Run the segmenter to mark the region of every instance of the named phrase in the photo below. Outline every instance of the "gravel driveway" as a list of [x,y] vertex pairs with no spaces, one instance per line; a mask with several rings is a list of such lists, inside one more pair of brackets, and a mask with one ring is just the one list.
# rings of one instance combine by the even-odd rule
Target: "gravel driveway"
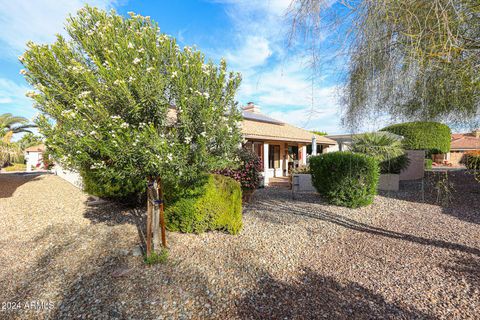
[[87,205],[87,196],[68,183],[53,175],[24,175],[0,174],[0,319],[203,319],[207,318],[228,319],[294,319],[323,318],[327,319],[374,318],[401,319],[475,319],[480,313],[480,184],[471,181],[461,172],[451,177],[458,185],[452,201],[443,207],[435,203],[435,195],[428,193],[424,199],[418,191],[381,194],[368,208],[348,209],[323,204],[318,196],[304,194],[293,199],[290,191],[279,189],[265,189],[257,191],[251,204],[245,208],[244,229],[240,235],[232,236],[217,232],[195,235],[169,233],[170,258],[167,264],[148,267],[134,254],[141,238],[141,210],[133,210],[110,204]]

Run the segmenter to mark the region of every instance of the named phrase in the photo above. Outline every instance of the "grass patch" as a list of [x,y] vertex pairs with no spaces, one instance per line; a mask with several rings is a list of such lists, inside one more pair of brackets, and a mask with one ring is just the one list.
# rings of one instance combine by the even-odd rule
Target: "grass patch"
[[145,254],[144,261],[147,265],[152,265],[160,263],[161,264],[165,264],[167,263],[169,254],[167,249],[163,248],[162,249],[158,254],[154,252],[151,253],[150,257],[147,257]]
[[26,171],[26,165],[21,163],[14,163],[14,164],[4,168],[2,169],[5,170],[6,172],[19,171]]

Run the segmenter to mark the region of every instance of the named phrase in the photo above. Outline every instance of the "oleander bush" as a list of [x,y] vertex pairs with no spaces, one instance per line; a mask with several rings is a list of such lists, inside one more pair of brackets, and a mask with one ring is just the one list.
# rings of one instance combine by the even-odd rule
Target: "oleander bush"
[[312,176],[312,183],[319,193],[324,196],[329,203],[336,205],[354,208],[368,205],[372,203],[376,194],[380,171],[378,161],[374,157],[359,153],[345,152],[333,152],[310,157],[310,169]]
[[172,204],[167,206],[165,214],[166,215],[167,227],[170,231],[179,231],[187,233],[201,233],[211,230],[221,230],[233,234],[239,233],[242,227],[242,192],[240,183],[231,178],[217,174],[209,174],[203,180],[189,190],[184,192],[181,198],[177,200]]
[[404,137],[403,141],[404,148],[408,150],[426,150],[427,157],[432,154],[447,153],[450,151],[451,131],[447,125],[436,122],[410,122],[408,123],[404,123],[392,125],[384,128],[380,131],[387,131]]

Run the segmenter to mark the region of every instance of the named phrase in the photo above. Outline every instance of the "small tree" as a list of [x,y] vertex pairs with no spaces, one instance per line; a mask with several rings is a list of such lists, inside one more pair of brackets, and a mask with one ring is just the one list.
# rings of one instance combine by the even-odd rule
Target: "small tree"
[[[28,49],[20,59],[27,70],[21,71],[37,91],[27,94],[34,99],[41,114],[37,120],[40,132],[46,137],[46,143],[53,156],[66,166],[80,171],[87,181],[101,184],[105,196],[120,197],[145,191],[146,182],[153,207],[153,249],[159,253],[159,215],[163,207],[163,185],[176,186],[193,184],[203,173],[223,167],[229,162],[241,139],[238,124],[240,115],[233,98],[240,82],[240,75],[227,72],[226,62],[222,60],[219,66],[207,61],[200,51],[186,47],[182,51],[174,39],[160,32],[157,24],[148,18],[131,13],[127,20],[113,11],[109,13],[88,6],[78,11],[77,16],[68,18],[66,28],[69,40],[58,34],[56,42],[51,45],[28,44]],[[147,252],[150,243],[147,239]]]

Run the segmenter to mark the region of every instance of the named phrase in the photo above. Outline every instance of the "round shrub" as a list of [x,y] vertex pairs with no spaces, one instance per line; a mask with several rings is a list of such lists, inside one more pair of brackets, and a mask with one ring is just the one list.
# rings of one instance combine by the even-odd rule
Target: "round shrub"
[[228,177],[216,174],[210,174],[196,186],[185,192],[182,197],[172,204],[167,206],[165,214],[167,223],[167,228],[172,231],[179,231],[187,233],[201,233],[211,230],[222,230],[232,234],[236,234],[242,229],[242,193],[240,184],[233,179]]
[[372,203],[376,194],[379,177],[379,165],[377,160],[373,157],[362,154],[347,152],[334,152],[310,157],[310,169],[312,177],[312,182],[317,191],[325,197],[328,202],[332,204],[354,208],[367,205]]
[[447,125],[435,122],[408,122],[410,123],[395,124],[382,129],[381,131],[387,131],[404,137],[403,143],[406,150],[425,150],[427,155],[442,153],[447,153],[450,151],[451,131]]

